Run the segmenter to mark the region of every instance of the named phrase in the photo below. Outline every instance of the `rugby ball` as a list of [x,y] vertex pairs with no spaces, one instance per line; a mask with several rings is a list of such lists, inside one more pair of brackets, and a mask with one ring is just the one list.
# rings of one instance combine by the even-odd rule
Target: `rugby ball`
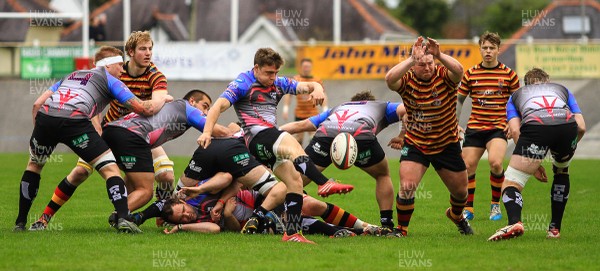
[[342,169],[347,169],[351,167],[355,163],[357,156],[358,151],[356,142],[353,136],[348,133],[339,133],[333,140],[330,149],[330,154],[332,162],[337,168]]

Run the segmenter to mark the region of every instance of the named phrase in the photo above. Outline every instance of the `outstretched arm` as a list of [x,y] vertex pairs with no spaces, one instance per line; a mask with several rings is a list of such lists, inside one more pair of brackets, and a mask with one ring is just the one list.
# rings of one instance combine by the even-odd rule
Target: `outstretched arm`
[[232,105],[227,99],[220,97],[210,109],[206,117],[206,121],[202,135],[198,139],[198,143],[201,147],[206,148],[210,145],[213,131],[215,125],[221,113],[228,109]]
[[37,113],[48,98],[54,93],[51,89],[47,90],[38,97],[35,102],[34,101],[32,112],[33,122],[35,125],[35,120]]
[[412,48],[412,52],[410,57],[397,64],[393,68],[389,70],[385,77],[386,84],[390,90],[397,91],[403,84],[402,77],[409,71],[411,67],[415,65],[418,60],[424,55],[425,51],[423,44],[423,37],[418,37]]
[[306,132],[315,131],[316,129],[315,125],[308,119],[304,119],[306,120],[302,120],[288,123],[284,125],[280,126],[280,130],[285,131],[291,134],[293,134],[308,131]]
[[138,97],[134,97],[128,100],[123,104],[125,107],[138,114],[146,116],[151,116],[159,112],[162,107],[165,103],[173,100],[173,97],[168,94],[155,101],[154,99],[145,101],[140,100]]

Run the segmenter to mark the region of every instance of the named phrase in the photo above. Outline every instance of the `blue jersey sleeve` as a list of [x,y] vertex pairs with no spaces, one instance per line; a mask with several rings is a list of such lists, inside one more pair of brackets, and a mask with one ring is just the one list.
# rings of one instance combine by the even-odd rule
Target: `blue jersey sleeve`
[[240,99],[245,96],[250,89],[251,86],[254,81],[253,76],[250,71],[245,73],[240,74],[235,80],[230,82],[227,89],[219,96],[228,100],[232,105]]
[[399,122],[399,118],[396,111],[397,109],[401,104],[402,103],[394,103],[388,102],[386,109],[385,117],[389,124],[396,123],[394,122]]
[[51,92],[56,92],[62,83],[64,81],[61,79],[62,80],[58,81],[49,88],[49,90],[53,91]]
[[568,98],[567,103],[572,113],[578,114],[582,114],[582,112],[572,92],[568,90],[567,90],[569,95]]
[[202,132],[206,122],[206,118],[202,112],[198,109],[192,106],[187,102],[186,103],[186,112],[187,124],[193,127]]
[[521,118],[521,116],[519,112],[515,106],[512,98],[514,97],[512,96],[511,95],[507,103],[506,110],[507,118],[507,122],[513,118],[517,117],[520,118]]
[[310,117],[309,120],[315,127],[317,127],[324,121],[325,121],[330,114],[332,109],[329,109],[317,115]]
[[289,94],[296,95],[296,89],[298,85],[297,81],[290,78],[284,77],[279,77],[275,80],[274,84],[275,86],[280,88],[283,92],[285,94]]
[[128,89],[128,88],[124,83],[111,75],[107,72],[106,73],[108,81],[108,89],[110,93],[119,103],[123,104],[136,96]]

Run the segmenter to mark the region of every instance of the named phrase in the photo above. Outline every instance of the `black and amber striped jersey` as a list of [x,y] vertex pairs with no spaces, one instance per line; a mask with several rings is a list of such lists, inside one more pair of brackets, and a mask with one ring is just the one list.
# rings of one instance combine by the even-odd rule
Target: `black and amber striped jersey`
[[[133,77],[127,72],[128,61],[124,65],[125,72],[121,74],[119,78],[131,91],[137,97],[142,100],[151,100],[153,91],[167,91],[167,81],[165,76],[157,68],[152,62],[141,76]],[[106,123],[113,121],[132,112],[116,100],[112,100],[109,108],[104,118],[103,122]]]
[[511,69],[500,62],[495,68],[486,68],[479,64],[469,69],[464,73],[459,90],[459,94],[465,96],[470,96],[472,99],[472,109],[467,128],[475,130],[481,130],[504,129],[506,126],[506,105],[510,95],[519,89],[520,85],[518,75]]
[[402,84],[396,92],[400,94],[405,106],[409,120],[405,125],[407,130],[405,137],[406,142],[414,146],[426,155],[436,154],[442,152],[449,144],[458,142],[458,124],[456,114],[457,92],[458,83],[453,82],[449,77],[447,68],[438,64],[435,70],[432,78],[428,81],[420,81],[412,69],[401,78]]

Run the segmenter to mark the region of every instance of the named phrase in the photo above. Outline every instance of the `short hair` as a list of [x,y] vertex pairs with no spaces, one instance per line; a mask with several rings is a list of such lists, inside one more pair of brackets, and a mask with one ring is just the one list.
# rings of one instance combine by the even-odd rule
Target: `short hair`
[[544,70],[540,68],[534,67],[526,73],[524,77],[524,81],[525,85],[529,85],[533,84],[544,83],[548,82],[550,77],[549,76]]
[[146,31],[133,31],[129,36],[127,42],[126,40],[125,49],[125,53],[126,51],[128,56],[130,55],[128,54],[129,50],[131,50],[135,51],[136,46],[137,47],[138,43],[146,42],[150,41],[153,45],[153,41],[150,35],[150,32]]
[[274,50],[270,48],[259,48],[255,54],[254,61],[254,65],[258,65],[259,67],[268,66],[274,65],[276,68],[280,68],[284,63],[284,61],[282,57]]
[[205,97],[207,97],[210,101],[212,104],[212,100],[210,96],[204,91],[197,89],[192,89],[184,95],[183,99],[187,101],[189,101],[191,97],[194,101],[199,101],[203,99]]
[[119,56],[123,57],[124,56],[123,51],[115,47],[111,46],[103,46],[99,48],[95,55],[94,60],[95,63],[105,58],[115,56]]
[[375,100],[375,96],[372,94],[370,90],[366,90],[361,92],[360,92],[351,97],[351,101],[373,101]]
[[173,205],[180,204],[186,204],[177,198],[170,198],[165,201],[165,202],[162,209],[161,216],[165,221],[173,223],[173,222],[175,222],[170,220],[171,216],[174,214]]
[[486,41],[488,41],[493,44],[499,47],[500,47],[501,42],[500,35],[499,37],[498,33],[494,33],[486,31],[480,36],[479,43],[480,47]]
[[304,62],[308,62],[312,64],[312,59],[308,58],[303,58],[302,60],[301,58],[300,64],[303,64]]

